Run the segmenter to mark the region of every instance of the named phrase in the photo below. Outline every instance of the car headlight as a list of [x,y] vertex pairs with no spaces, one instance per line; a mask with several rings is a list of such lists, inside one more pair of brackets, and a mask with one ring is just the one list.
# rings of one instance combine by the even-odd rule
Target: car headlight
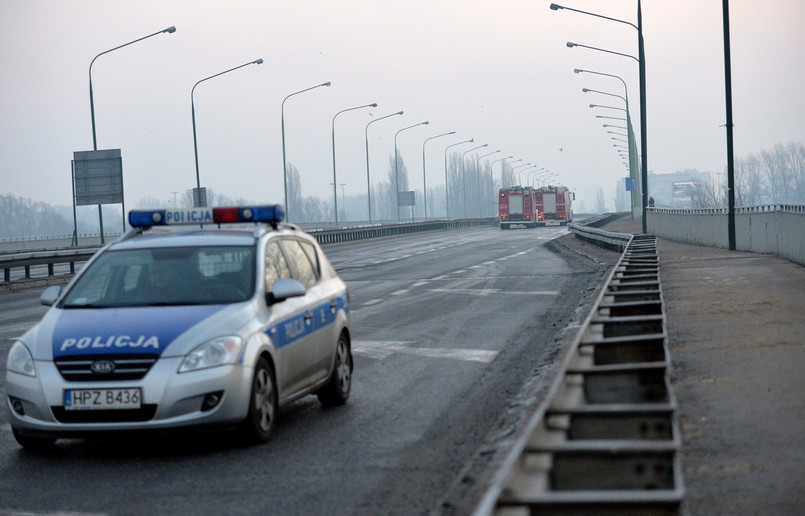
[[221,365],[234,363],[237,359],[242,345],[242,339],[237,336],[224,336],[209,341],[198,347],[186,356],[179,367],[178,372],[180,373],[215,367]]
[[7,370],[9,371],[34,377],[36,376],[36,371],[34,361],[30,352],[23,342],[19,341],[16,341],[11,348],[8,355],[7,364]]

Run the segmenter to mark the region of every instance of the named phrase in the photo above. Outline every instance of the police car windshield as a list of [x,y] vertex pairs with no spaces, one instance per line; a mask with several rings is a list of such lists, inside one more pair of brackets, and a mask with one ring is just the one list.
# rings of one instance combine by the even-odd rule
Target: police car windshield
[[222,304],[241,302],[252,298],[255,286],[255,249],[249,246],[203,246],[165,248],[110,250],[99,256],[80,277],[66,295],[62,304],[62,308],[98,308],[175,305]]

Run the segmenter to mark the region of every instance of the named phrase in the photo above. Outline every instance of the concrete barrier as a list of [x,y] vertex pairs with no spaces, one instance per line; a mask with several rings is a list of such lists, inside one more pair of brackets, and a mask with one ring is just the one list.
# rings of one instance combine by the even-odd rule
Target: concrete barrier
[[[737,250],[777,255],[793,262],[805,265],[805,205],[763,205],[735,209],[736,246]],[[666,239],[693,244],[728,249],[729,245],[728,232],[728,214],[726,208],[678,210],[674,209],[655,208],[647,210],[647,229],[649,233]]]

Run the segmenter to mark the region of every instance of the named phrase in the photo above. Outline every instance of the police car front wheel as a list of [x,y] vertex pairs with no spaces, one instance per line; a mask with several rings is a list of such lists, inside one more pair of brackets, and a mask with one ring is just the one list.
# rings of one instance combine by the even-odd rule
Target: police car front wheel
[[265,358],[260,358],[256,363],[253,379],[248,414],[240,429],[245,440],[256,443],[264,442],[268,440],[276,424],[278,413],[278,399],[274,372],[272,367]]
[[17,429],[12,427],[13,436],[18,443],[25,448],[36,450],[47,450],[54,447],[56,439],[50,438],[28,436],[22,433]]

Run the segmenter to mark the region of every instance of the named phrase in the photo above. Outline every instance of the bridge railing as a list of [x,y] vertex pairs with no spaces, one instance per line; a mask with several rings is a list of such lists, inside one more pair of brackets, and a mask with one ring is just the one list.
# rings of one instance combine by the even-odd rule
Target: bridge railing
[[[735,208],[736,250],[778,255],[793,262],[805,265],[805,205],[777,204]],[[729,249],[728,226],[728,213],[726,208],[686,209],[649,208],[647,212],[647,228],[650,233],[665,239],[700,245]]]

